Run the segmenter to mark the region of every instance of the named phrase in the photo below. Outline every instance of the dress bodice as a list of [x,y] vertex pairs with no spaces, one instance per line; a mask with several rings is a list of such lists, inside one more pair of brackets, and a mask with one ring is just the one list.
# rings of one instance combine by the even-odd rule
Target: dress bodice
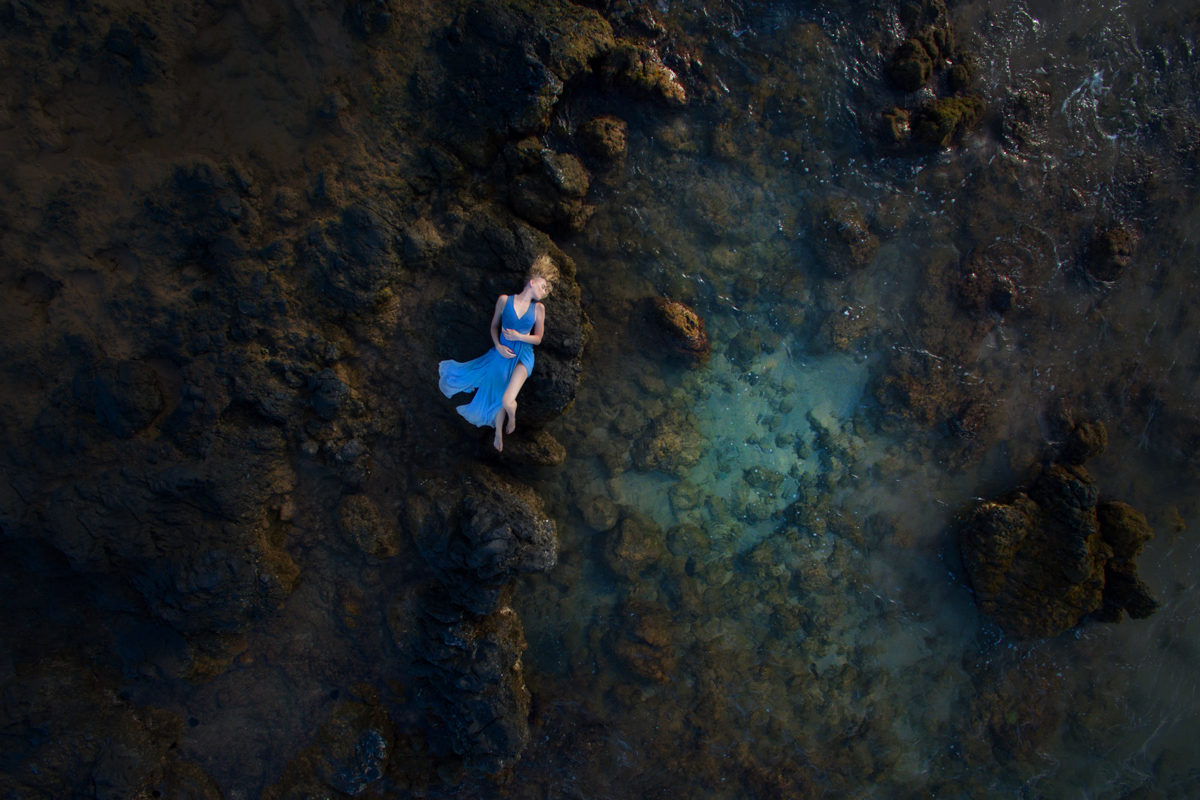
[[515,310],[514,294],[509,296],[502,314],[501,329],[511,328],[525,335],[532,330],[536,316],[536,302],[531,301],[523,317],[518,317]]

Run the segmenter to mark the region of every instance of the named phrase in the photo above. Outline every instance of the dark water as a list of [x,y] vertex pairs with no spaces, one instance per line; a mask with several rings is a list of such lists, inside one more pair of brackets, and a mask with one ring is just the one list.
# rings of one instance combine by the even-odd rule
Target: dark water
[[[1164,425],[1122,400],[1120,385],[1148,379],[1177,416],[1194,416],[1200,319],[1191,308],[1196,286],[1197,9],[1196,5],[964,3],[952,9],[960,43],[978,54],[979,88],[996,110],[1012,88],[1038,83],[1050,89],[1049,117],[1032,145],[1006,144],[994,121],[952,151],[898,156],[880,153],[863,132],[886,99],[872,94],[881,60],[872,48],[898,29],[895,17],[846,23],[853,10],[799,11],[789,4],[748,6],[737,19],[697,21],[703,12],[680,3],[658,4],[671,23],[708,39],[705,56],[730,92],[717,106],[641,123],[631,137],[627,182],[605,190],[589,228],[570,243],[596,329],[584,392],[555,430],[572,456],[539,486],[561,521],[562,567],[524,583],[517,603],[527,623],[529,671],[607,725],[603,760],[613,771],[578,796],[621,796],[620,786],[687,787],[697,796],[740,797],[763,788],[721,783],[748,764],[796,765],[789,789],[863,796],[1122,797],[1142,785],[1181,798],[1196,790],[1200,720],[1194,677],[1198,657],[1195,471]],[[1157,533],[1139,564],[1164,606],[1151,620],[1081,627],[1052,640],[1012,643],[977,613],[961,575],[949,525],[976,498],[1013,485],[1048,442],[1043,410],[1055,397],[1108,394],[1109,450],[1089,466],[1105,494],[1145,510]],[[1036,266],[1036,313],[995,322],[972,370],[999,396],[996,441],[965,466],[913,441],[915,433],[879,427],[871,385],[891,351],[922,347],[906,328],[923,264],[956,261],[998,242]],[[805,207],[827,194],[853,197],[872,210],[884,244],[870,267],[841,284],[825,284],[806,244]],[[639,354],[637,299],[660,294],[686,300],[704,315],[717,353],[702,370],[666,369]],[[662,684],[632,681],[606,636],[624,626],[631,597],[665,610],[678,669]],[[668,530],[666,553],[633,580],[617,577],[605,565],[604,500],[646,515]],[[1092,285],[1075,269],[1089,228],[1115,220],[1136,224],[1144,235],[1134,264],[1113,290]],[[815,315],[869,313],[877,332],[846,352],[819,352],[809,326]],[[682,435],[686,463],[673,469],[648,468],[637,444],[665,429]],[[781,514],[799,495],[825,494],[824,512],[856,522],[857,534],[835,524],[792,525]],[[781,69],[790,75],[792,104],[762,106],[763,87]],[[765,344],[748,355],[721,352],[746,331]]]

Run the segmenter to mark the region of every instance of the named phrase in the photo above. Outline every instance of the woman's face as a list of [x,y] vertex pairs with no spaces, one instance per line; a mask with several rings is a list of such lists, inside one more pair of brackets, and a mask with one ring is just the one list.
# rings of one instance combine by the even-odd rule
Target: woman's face
[[550,287],[548,282],[545,278],[539,277],[530,278],[529,284],[533,292],[535,299],[539,301],[545,298],[550,293]]

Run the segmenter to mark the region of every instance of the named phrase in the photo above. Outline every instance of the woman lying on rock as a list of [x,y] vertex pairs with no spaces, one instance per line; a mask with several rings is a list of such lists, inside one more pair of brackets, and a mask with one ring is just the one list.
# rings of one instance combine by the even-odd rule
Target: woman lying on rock
[[559,273],[547,255],[541,255],[534,260],[528,273],[525,287],[519,294],[499,296],[490,327],[494,347],[481,357],[465,363],[448,360],[439,363],[440,389],[448,398],[459,392],[478,391],[470,403],[458,407],[458,412],[469,422],[480,427],[491,425],[495,428],[494,446],[497,451],[503,450],[502,432],[512,433],[515,428],[517,403],[516,396],[533,369],[534,357],[532,346],[542,342],[545,310],[540,301],[550,294]]

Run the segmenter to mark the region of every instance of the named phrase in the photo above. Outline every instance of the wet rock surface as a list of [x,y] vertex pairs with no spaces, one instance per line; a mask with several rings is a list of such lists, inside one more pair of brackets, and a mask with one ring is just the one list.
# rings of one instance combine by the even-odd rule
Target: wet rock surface
[[519,574],[545,571],[553,567],[557,559],[557,542],[554,522],[546,517],[539,500],[532,490],[504,480],[489,471],[480,469],[452,483],[430,481],[408,500],[407,525],[422,554],[453,600],[475,614],[484,615],[495,611],[505,585]]
[[[985,502],[972,511],[959,530],[959,541],[968,575],[982,611],[994,620],[1005,633],[1016,638],[1050,637],[1074,626],[1087,615],[1102,612],[1101,618],[1118,622],[1123,608],[1136,618],[1148,616],[1158,607],[1157,599],[1136,576],[1135,556],[1153,534],[1140,514],[1123,503],[1098,503],[1099,490],[1081,462],[1043,467],[1027,488],[1000,502]],[[1092,426],[1081,436],[1098,439]]]
[[703,319],[685,304],[661,298],[655,298],[651,304],[655,320],[660,330],[660,335],[654,343],[683,358],[689,365],[700,366],[708,359],[711,349]]

